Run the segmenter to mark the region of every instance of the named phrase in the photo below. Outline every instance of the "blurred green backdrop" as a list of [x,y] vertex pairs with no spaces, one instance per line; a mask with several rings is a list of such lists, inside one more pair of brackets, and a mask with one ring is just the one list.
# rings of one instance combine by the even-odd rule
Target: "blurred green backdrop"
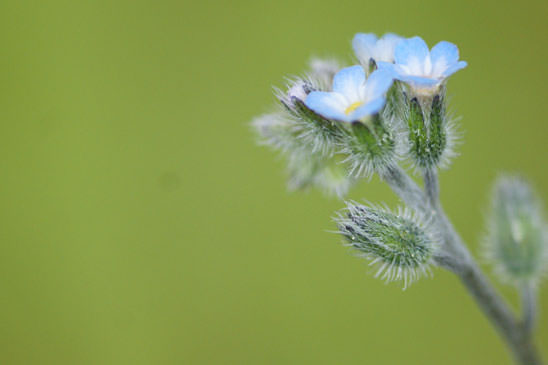
[[[14,364],[510,364],[508,354],[497,336],[453,275],[436,270],[434,279],[422,280],[403,293],[398,285],[385,285],[371,277],[364,262],[352,256],[328,230],[333,228],[330,218],[342,203],[315,193],[286,193],[282,162],[270,151],[256,146],[248,122],[254,116],[268,110],[272,102],[271,85],[282,85],[284,75],[302,72],[311,55],[350,57],[352,35],[359,31],[423,36],[431,46],[440,39],[455,42],[470,66],[450,79],[451,104],[462,118],[465,142],[451,169],[442,173],[442,195],[448,212],[476,254],[489,186],[499,170],[523,171],[548,201],[547,74],[548,3],[544,1],[310,1],[1,1],[0,6],[0,167],[0,243],[0,363]],[[375,179],[354,189],[351,198],[398,203],[389,190]],[[548,358],[548,286],[541,290],[541,319],[537,344]],[[512,289],[500,288],[515,303]]]

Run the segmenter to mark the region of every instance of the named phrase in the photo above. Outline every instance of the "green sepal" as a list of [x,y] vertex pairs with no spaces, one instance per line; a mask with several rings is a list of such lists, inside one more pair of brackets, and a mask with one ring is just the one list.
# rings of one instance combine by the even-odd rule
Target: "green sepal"
[[332,133],[335,135],[340,133],[342,129],[336,122],[327,119],[313,111],[306,106],[303,101],[296,97],[292,97],[292,101],[295,108],[291,110],[294,115],[308,122],[313,123],[323,129],[328,133]]
[[410,152],[418,166],[422,168],[430,168],[439,164],[447,144],[447,137],[445,127],[446,121],[444,97],[437,95],[430,99],[421,102],[416,98],[411,99],[408,103],[408,115],[407,119],[409,131]]
[[395,145],[394,141],[386,129],[379,115],[377,114],[369,119],[366,123],[356,121],[351,123],[352,130],[358,145],[367,147],[368,154],[373,158],[378,157],[384,154],[389,153],[394,149]]

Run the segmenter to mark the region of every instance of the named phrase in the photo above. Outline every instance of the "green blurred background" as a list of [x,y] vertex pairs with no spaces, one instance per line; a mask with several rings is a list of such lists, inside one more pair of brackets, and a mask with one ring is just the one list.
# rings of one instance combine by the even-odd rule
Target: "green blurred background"
[[[547,1],[285,1],[182,1],[1,1],[0,6],[0,162],[2,178],[0,185],[0,364],[510,364],[508,354],[495,333],[454,276],[436,269],[434,279],[422,280],[403,293],[399,285],[385,285],[368,274],[367,264],[351,255],[328,230],[334,229],[329,217],[343,204],[313,191],[304,194],[286,192],[282,161],[269,151],[256,146],[248,123],[253,116],[269,110],[273,100],[271,85],[283,85],[283,75],[301,73],[312,55],[351,57],[350,40],[355,32],[395,32],[407,36],[421,34],[430,45],[444,39],[456,43],[470,66],[451,78],[452,107],[462,118],[465,143],[451,169],[442,173],[442,196],[449,214],[476,254],[481,236],[487,191],[500,170],[524,172],[548,201],[547,139]],[[350,197],[398,203],[389,190],[376,179],[353,190]],[[541,318],[537,344],[548,358],[548,285],[541,288]],[[509,287],[499,287],[515,304],[517,300]]]

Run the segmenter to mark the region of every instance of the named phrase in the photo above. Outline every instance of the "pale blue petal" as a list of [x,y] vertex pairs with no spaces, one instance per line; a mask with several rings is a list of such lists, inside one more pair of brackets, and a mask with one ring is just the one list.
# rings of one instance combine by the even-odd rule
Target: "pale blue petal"
[[382,97],[373,100],[362,106],[358,108],[352,113],[349,116],[351,121],[360,120],[366,116],[375,114],[379,112],[385,104],[386,99]]
[[395,42],[396,43],[404,39],[404,38],[396,34],[392,33],[386,33],[380,38],[391,42]]
[[439,83],[441,81],[440,80],[433,78],[429,78],[425,77],[415,76],[404,74],[398,74],[397,79],[409,84],[411,84],[416,87],[431,87]]
[[354,37],[352,42],[352,46],[355,53],[358,58],[363,62],[367,63],[373,54],[373,50],[376,44],[377,40],[377,36],[372,33],[357,33]]
[[393,74],[395,74],[395,65],[392,63],[380,61],[381,62],[377,62],[377,66],[379,70],[381,70],[389,72]]
[[377,62],[381,61],[388,62],[393,62],[395,49],[398,43],[403,40],[403,38],[391,33],[387,33],[381,38],[377,41],[374,50],[372,57]]
[[459,58],[459,52],[457,46],[452,43],[445,41],[441,41],[433,47],[430,53],[432,64],[433,66],[438,62],[443,62],[447,65],[451,65],[457,62]]
[[369,77],[366,82],[365,89],[365,100],[373,100],[383,96],[388,90],[391,86],[393,82],[394,78],[393,72],[387,69],[378,69],[372,73]]
[[306,97],[305,104],[306,106],[315,112],[329,119],[343,120],[348,120],[348,116],[344,112],[345,108],[344,99],[340,94],[333,92],[323,92],[313,91]]
[[343,95],[351,102],[355,102],[359,100],[359,93],[360,87],[362,87],[365,81],[365,73],[363,67],[359,65],[344,68],[337,73],[334,77],[333,84],[333,91],[339,93]]
[[443,73],[443,77],[447,78],[448,77],[457,71],[466,67],[467,66],[467,62],[465,61],[460,61],[447,68]]
[[396,47],[395,52],[395,60],[396,64],[407,65],[412,62],[417,62],[420,64],[424,64],[429,54],[429,50],[428,47],[422,38],[416,36],[411,38],[405,39],[399,42]]
[[391,33],[386,33],[380,38],[379,42],[383,43],[384,47],[391,48],[393,57],[396,47],[404,38],[398,35]]

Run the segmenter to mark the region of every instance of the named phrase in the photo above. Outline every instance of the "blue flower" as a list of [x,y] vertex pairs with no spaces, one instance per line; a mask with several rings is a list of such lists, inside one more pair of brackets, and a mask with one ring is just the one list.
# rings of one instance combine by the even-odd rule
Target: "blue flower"
[[332,92],[325,92],[313,91],[306,97],[305,104],[310,109],[326,118],[347,122],[351,122],[363,119],[365,117],[379,112],[385,103],[385,94],[392,84],[393,80],[391,73],[383,70],[378,70],[372,73],[367,80],[362,66],[357,65],[341,69],[335,76],[333,80]]
[[457,71],[467,66],[466,61],[459,61],[459,52],[457,46],[449,42],[443,41],[438,43],[430,51],[422,38],[416,36],[412,38],[405,39],[398,43],[395,49],[394,59],[395,63],[380,62],[378,66],[382,69],[392,70],[395,78],[408,84],[416,91],[427,94],[436,91],[441,83],[442,83],[451,75]]
[[394,60],[394,53],[396,46],[403,38],[397,35],[390,33],[383,35],[380,39],[373,33],[358,33],[353,37],[352,45],[355,53],[362,65],[368,65],[371,58],[376,62],[387,62],[392,63]]

